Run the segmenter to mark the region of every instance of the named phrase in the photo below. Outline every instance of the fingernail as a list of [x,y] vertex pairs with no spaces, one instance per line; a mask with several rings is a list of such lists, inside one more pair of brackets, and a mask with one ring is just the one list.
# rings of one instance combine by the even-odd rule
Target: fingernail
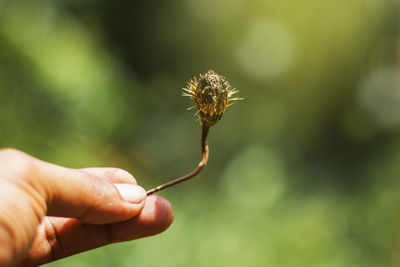
[[146,191],[141,187],[137,185],[131,184],[114,184],[114,185],[118,190],[121,195],[127,202],[139,204],[141,202],[146,198]]

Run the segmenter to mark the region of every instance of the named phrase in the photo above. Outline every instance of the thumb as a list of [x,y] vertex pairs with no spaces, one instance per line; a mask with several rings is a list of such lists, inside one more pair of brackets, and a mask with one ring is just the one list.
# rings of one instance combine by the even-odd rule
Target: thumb
[[77,218],[84,222],[95,224],[102,224],[116,222],[126,220],[135,216],[141,211],[146,197],[146,191],[141,187],[132,183],[117,183],[113,184],[100,177],[81,170],[70,169],[54,165],[49,163],[36,160],[36,167],[38,180],[46,198],[47,209],[47,215],[53,216],[72,217]]
[[32,189],[26,192],[37,195],[35,199],[40,199],[45,205],[41,205],[45,215],[77,218],[84,222],[95,224],[102,224],[116,222],[126,220],[135,216],[141,211],[146,197],[146,191],[141,187],[135,184],[134,179],[125,179],[126,183],[121,183],[121,179],[115,184],[107,181],[110,177],[107,178],[96,176],[84,170],[70,169],[39,160],[24,153],[19,151],[14,151],[19,162],[25,162],[24,166],[29,166],[24,168],[24,179]]

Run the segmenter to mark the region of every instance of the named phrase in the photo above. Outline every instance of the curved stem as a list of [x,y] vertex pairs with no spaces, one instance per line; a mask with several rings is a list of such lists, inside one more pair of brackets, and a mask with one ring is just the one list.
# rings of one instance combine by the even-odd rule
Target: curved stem
[[202,129],[201,144],[202,149],[202,153],[201,160],[198,165],[198,167],[188,174],[184,176],[171,181],[156,187],[152,189],[147,191],[147,195],[150,195],[156,192],[171,186],[189,179],[197,175],[203,168],[206,164],[208,159],[209,153],[209,148],[206,140],[209,128],[210,127],[202,125]]

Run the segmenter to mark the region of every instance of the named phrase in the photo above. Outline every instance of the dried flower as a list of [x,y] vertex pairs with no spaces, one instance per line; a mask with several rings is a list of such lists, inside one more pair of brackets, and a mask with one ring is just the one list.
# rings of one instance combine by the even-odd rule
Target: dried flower
[[237,100],[242,99],[234,96],[239,91],[232,88],[229,82],[223,76],[219,75],[212,70],[209,70],[206,74],[200,74],[199,80],[195,77],[188,82],[187,88],[183,88],[184,92],[183,96],[188,96],[196,103],[200,119],[202,124],[201,145],[201,159],[197,167],[191,172],[181,177],[153,188],[147,191],[147,195],[150,195],[161,190],[187,180],[197,175],[204,167],[207,163],[209,154],[209,147],[206,140],[210,127],[220,120],[226,108],[233,104]]
[[183,88],[184,92],[183,96],[188,96],[196,103],[200,119],[203,126],[210,127],[220,120],[227,107],[233,104],[237,100],[241,99],[233,96],[238,93],[238,90],[234,89],[226,79],[226,78],[218,74],[212,70],[209,70],[206,74],[200,74],[199,80],[195,77],[187,83],[187,87]]

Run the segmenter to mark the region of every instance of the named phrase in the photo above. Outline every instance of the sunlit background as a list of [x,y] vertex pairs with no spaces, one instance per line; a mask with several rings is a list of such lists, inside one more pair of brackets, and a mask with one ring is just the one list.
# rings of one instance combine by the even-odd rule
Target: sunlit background
[[130,1],[116,0],[35,1],[0,0],[0,146],[15,147],[47,161],[75,168],[94,166],[114,166],[129,170],[146,189],[187,173],[196,166],[200,156],[200,127],[192,111],[186,111],[192,104],[188,98],[181,97],[181,89],[191,77],[212,69],[225,76],[245,98],[228,109],[219,123],[211,128],[209,142],[211,151],[209,164],[196,179],[161,192],[174,205],[175,221],[169,230],[162,235],[141,240],[112,245],[65,259],[46,266],[188,266],[355,267],[400,266],[400,0],[340,0],[332,1],[310,0],[303,1],[227,0]]

